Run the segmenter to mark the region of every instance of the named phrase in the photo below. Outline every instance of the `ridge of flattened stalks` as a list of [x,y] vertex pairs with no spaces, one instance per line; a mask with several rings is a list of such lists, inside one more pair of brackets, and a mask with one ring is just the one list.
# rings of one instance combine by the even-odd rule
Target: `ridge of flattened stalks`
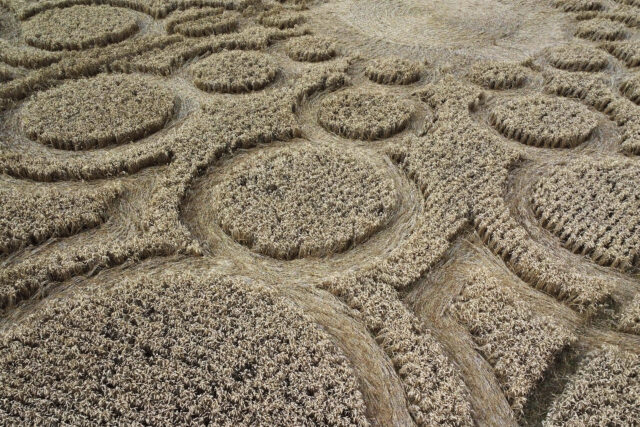
[[[464,284],[460,294],[456,296],[448,310],[469,332],[479,351],[492,366],[502,389],[515,414],[521,413],[530,395],[553,363],[556,356],[568,345],[576,340],[575,335],[558,324],[549,317],[535,315],[531,306],[523,300],[506,284],[501,282],[484,270],[471,272],[462,279]],[[525,358],[520,356],[526,354]]]
[[604,4],[599,0],[555,0],[554,5],[559,8],[565,12],[597,11],[604,10],[605,8]]
[[519,141],[524,144],[541,147],[562,148],[569,148],[577,146],[587,140],[596,128],[598,123],[598,117],[584,106],[577,102],[564,99],[537,95],[532,95],[509,100],[491,110],[488,122],[505,136]]
[[221,228],[236,241],[262,254],[281,259],[324,256],[344,251],[367,239],[387,223],[396,211],[398,202],[393,183],[389,178],[377,171],[371,162],[347,148],[317,146],[301,142],[293,146],[255,154],[245,162],[236,165],[213,190],[212,209]]
[[420,79],[422,68],[417,62],[401,58],[391,57],[384,57],[372,60],[365,68],[365,75],[372,81],[380,84],[395,85],[404,85],[414,83]]
[[194,13],[192,17],[187,17],[179,22],[172,22],[171,26],[167,22],[167,31],[170,33],[177,33],[189,37],[201,37],[211,35],[216,35],[233,32],[238,28],[238,18],[236,14],[218,9],[220,13],[211,13],[199,15]]
[[0,39],[0,60],[11,66],[33,69],[44,67],[59,61],[63,58],[63,52],[50,52],[28,46],[24,46],[18,47],[11,44],[8,41]]
[[623,39],[628,37],[629,33],[628,29],[624,24],[603,18],[595,18],[579,22],[575,32],[575,36],[592,41],[614,41]]
[[550,64],[556,68],[569,71],[584,71],[593,72],[600,71],[607,67],[609,60],[609,56],[601,50],[590,46],[573,44],[568,44],[549,49],[546,51],[546,57]]
[[549,230],[559,238],[565,247],[578,254],[587,255],[600,265],[616,267],[625,270],[631,269],[640,264],[640,236],[636,230],[640,230],[640,194],[634,182],[640,170],[627,165],[603,159],[596,164],[581,163],[554,169],[550,174],[539,179],[534,188],[531,198],[532,208],[541,225]]
[[257,20],[261,25],[268,27],[273,27],[281,29],[293,28],[297,25],[304,23],[306,20],[305,16],[301,13],[296,11],[283,9],[273,9],[260,13]]
[[563,392],[553,403],[543,423],[544,427],[572,425],[635,425],[640,417],[640,356],[611,345],[606,345],[589,353],[585,359],[580,364],[577,372],[569,381]]
[[39,14],[22,23],[22,34],[27,43],[35,47],[51,51],[68,50],[78,50],[96,46],[103,46],[122,41],[137,32],[139,28],[134,13],[126,9],[101,5],[94,6],[77,5],[62,9],[50,9]]
[[164,23],[165,30],[170,34],[175,32],[175,27],[180,24],[206,17],[222,15],[225,9],[221,7],[204,7],[200,8],[196,8],[176,11],[167,18]]
[[[286,420],[302,425],[368,426],[365,405],[354,373],[347,360],[325,331],[313,323],[295,306],[261,283],[207,272],[198,277],[182,272],[168,271],[159,278],[141,274],[92,293],[55,301],[31,317],[28,326],[16,328],[0,340],[1,385],[0,398],[5,404],[0,411],[6,421],[35,423],[43,419],[64,424],[81,424],[89,419],[112,423],[155,424],[274,425]],[[95,363],[96,349],[101,353],[101,363]]]
[[637,8],[621,5],[613,9],[605,11],[599,11],[581,12],[575,15],[575,20],[587,20],[597,18],[602,18],[620,22],[625,24],[629,27],[637,27],[640,23],[640,15]]
[[390,137],[404,130],[408,124],[413,113],[413,109],[409,103],[389,95],[373,94],[356,90],[343,90],[329,95],[321,102],[317,117],[319,123],[326,129],[344,137],[365,140],[372,140]]
[[634,154],[640,154],[640,111],[637,105],[631,101],[618,95],[609,86],[603,76],[590,73],[579,72],[571,73],[558,70],[545,74],[545,91],[560,96],[580,99],[587,104],[606,114],[622,128],[622,136],[621,147],[623,152]]
[[629,67],[635,67],[640,65],[640,41],[630,41],[626,41],[604,42],[599,46],[618,59],[622,61]]
[[159,130],[170,120],[174,110],[174,95],[158,84],[146,77],[126,74],[102,74],[92,78],[66,82],[59,86],[37,94],[25,104],[20,116],[23,129],[30,138],[43,144],[66,150],[81,150],[134,141]]
[[621,84],[620,89],[622,94],[636,104],[640,105],[640,74],[636,74],[631,77],[627,79]]
[[123,186],[116,184],[104,185],[96,188],[78,189],[71,194],[66,193],[54,187],[34,185],[16,184],[9,185],[5,183],[0,191],[0,252],[5,254],[13,252],[27,245],[37,245],[52,237],[64,237],[79,233],[83,230],[96,227],[103,223],[107,218],[107,210],[123,191]]
[[467,75],[470,81],[487,89],[501,90],[506,89],[514,89],[522,87],[529,78],[531,74],[529,69],[517,63],[510,63],[491,61],[484,61],[472,65]]
[[624,310],[622,312],[618,324],[618,329],[624,332],[640,335],[640,294],[637,294]]
[[194,85],[202,90],[211,92],[234,93],[248,92],[262,89],[274,81],[278,73],[278,66],[275,60],[267,54],[250,51],[239,51],[235,50],[215,53],[194,63],[189,69],[194,78]]
[[325,61],[334,57],[337,55],[337,48],[336,43],[329,39],[311,35],[303,35],[303,36],[292,38],[285,45],[285,51],[290,58],[297,61],[306,62],[316,62]]

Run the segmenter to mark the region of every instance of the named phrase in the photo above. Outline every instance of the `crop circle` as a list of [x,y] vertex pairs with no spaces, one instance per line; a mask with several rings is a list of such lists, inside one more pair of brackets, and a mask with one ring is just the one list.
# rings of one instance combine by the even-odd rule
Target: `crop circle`
[[598,116],[580,103],[565,99],[534,95],[515,98],[505,102],[492,110],[489,119],[491,124],[505,136],[519,141],[525,144],[542,147],[565,148],[577,146],[589,138],[598,125]]
[[389,57],[373,59],[365,70],[365,75],[371,80],[380,84],[408,84],[416,82],[420,79],[421,67],[413,61],[400,58]]
[[55,8],[44,11],[23,23],[22,28],[23,35],[27,43],[36,47],[49,50],[75,50],[104,45],[121,41],[138,31],[135,13],[127,9],[102,5],[96,6],[76,5],[66,8]]
[[191,72],[194,77],[194,84],[202,90],[229,93],[239,93],[262,89],[276,79],[278,69],[277,64],[266,54],[250,51],[238,51],[234,50],[210,55],[206,58],[194,64],[191,68]]
[[37,424],[44,419],[50,424],[83,425],[89,420],[101,420],[103,424],[238,425],[278,425],[284,420],[296,425],[335,425],[366,426],[365,407],[356,378],[346,359],[329,339],[328,334],[304,317],[300,311],[259,282],[204,273],[198,277],[168,271],[161,278],[143,275],[116,284],[110,289],[62,301],[38,313],[33,325],[15,328],[8,337],[0,337],[0,396],[3,419],[11,424]]
[[327,60],[333,58],[337,53],[337,49],[335,43],[328,39],[310,35],[306,35],[304,36],[296,37],[289,40],[285,46],[286,51],[289,57],[297,61],[310,62],[315,62]]
[[407,102],[399,100],[389,95],[374,94],[350,90],[345,90],[329,95],[321,102],[318,114],[318,121],[326,129],[345,137],[366,140],[371,140],[389,137],[403,130],[409,123],[413,109]]
[[21,114],[22,127],[30,138],[39,142],[59,149],[78,150],[100,147],[114,143],[123,143],[138,139],[162,128],[172,115],[174,106],[174,97],[172,93],[149,78],[137,75],[105,74],[96,77],[67,82],[58,87],[36,94],[25,106]]
[[239,164],[213,189],[213,211],[221,228],[236,241],[245,245],[257,252],[279,259],[289,259],[312,256],[324,256],[343,251],[366,239],[388,222],[396,210],[398,201],[393,181],[377,170],[374,164],[361,154],[347,149],[301,143],[295,146],[282,147],[253,155]]

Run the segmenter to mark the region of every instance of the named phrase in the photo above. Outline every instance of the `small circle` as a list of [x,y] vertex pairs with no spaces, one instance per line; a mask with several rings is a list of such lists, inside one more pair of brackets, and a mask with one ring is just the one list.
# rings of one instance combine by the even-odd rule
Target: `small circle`
[[628,36],[628,32],[627,28],[624,24],[607,19],[601,18],[595,18],[580,22],[578,25],[575,34],[578,37],[594,41],[608,40],[608,41],[624,39]]
[[289,57],[297,61],[310,62],[315,62],[327,60],[337,55],[337,49],[335,43],[328,39],[309,35],[291,38],[286,44],[285,49]]
[[409,103],[388,95],[374,94],[349,90],[345,90],[329,95],[321,102],[318,114],[318,121],[326,129],[345,137],[366,140],[371,140],[389,137],[403,130],[409,123],[413,109]]
[[268,55],[252,51],[240,51],[234,50],[213,54],[191,66],[191,72],[194,77],[194,84],[202,90],[229,93],[247,92],[261,89],[275,80],[278,70],[277,64]]
[[259,23],[267,27],[272,27],[282,29],[292,28],[299,24],[305,22],[305,16],[299,13],[287,10],[271,10],[260,15],[259,19]]
[[375,59],[365,68],[365,75],[371,80],[380,84],[399,84],[401,85],[413,83],[420,79],[421,67],[416,62],[400,58],[388,57]]
[[620,88],[622,94],[630,100],[639,105],[640,105],[640,73],[637,73],[631,77],[623,82]]
[[60,86],[37,94],[26,103],[20,117],[24,131],[30,138],[43,144],[66,150],[79,150],[99,147],[115,143],[119,144],[135,140],[161,129],[173,114],[174,104],[174,97],[172,93],[146,76],[123,74],[103,74],[96,77],[65,82]]
[[469,79],[474,83],[486,88],[499,90],[502,89],[515,89],[523,86],[530,75],[530,70],[521,65],[513,63],[487,62],[479,62],[472,66],[468,74]]
[[262,254],[281,259],[324,256],[343,251],[365,240],[389,222],[397,207],[398,199],[392,179],[385,176],[364,154],[349,149],[300,143],[293,146],[281,147],[253,155],[236,165],[226,177],[214,189],[212,210],[221,228],[235,240]]
[[95,46],[101,46],[122,41],[138,31],[135,14],[127,9],[103,5],[97,6],[76,5],[66,8],[55,8],[43,11],[22,24],[22,32],[27,43],[33,46],[48,50],[73,50],[84,49]]
[[569,44],[552,48],[547,51],[547,58],[552,66],[559,69],[570,71],[584,71],[593,72],[603,70],[608,64],[608,54],[601,50],[590,46],[580,45],[573,45]]
[[565,246],[576,253],[587,255],[599,264],[627,269],[640,265],[640,214],[640,188],[637,183],[640,172],[638,168],[603,160],[596,165],[583,162],[569,166],[564,165],[554,168],[550,174],[541,178],[535,185],[532,197],[533,210],[543,226],[559,237]]
[[491,124],[505,136],[529,145],[541,147],[560,148],[574,147],[587,140],[598,125],[598,119],[597,115],[578,102],[557,98],[535,95],[511,99],[496,107],[491,112],[489,118]]

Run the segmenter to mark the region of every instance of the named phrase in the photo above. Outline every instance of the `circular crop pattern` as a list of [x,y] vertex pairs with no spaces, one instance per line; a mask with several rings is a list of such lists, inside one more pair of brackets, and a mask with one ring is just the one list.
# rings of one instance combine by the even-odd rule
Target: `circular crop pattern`
[[563,45],[547,50],[547,58],[551,65],[559,69],[571,71],[587,71],[591,72],[603,70],[608,64],[608,56],[606,52],[590,46],[580,45]]
[[470,69],[468,76],[471,81],[479,85],[489,89],[509,89],[518,88],[524,85],[530,74],[529,70],[525,67],[521,65],[513,63],[487,62],[481,62],[473,65]]
[[305,21],[305,16],[297,12],[286,10],[272,10],[264,13],[259,17],[259,23],[267,27],[273,27],[283,29],[292,28]]
[[635,103],[640,105],[640,73],[637,73],[630,78],[623,82],[620,88],[623,95]]
[[94,46],[100,46],[121,41],[135,33],[138,29],[135,13],[127,9],[102,5],[94,6],[77,5],[66,8],[55,8],[43,11],[22,24],[22,33],[27,43],[36,47],[49,50],[59,50],[68,49],[72,50],[83,49]]
[[619,40],[627,37],[628,33],[627,27],[621,23],[602,18],[589,19],[578,24],[575,35],[582,38],[594,41],[607,40]]
[[259,283],[205,273],[197,278],[186,274],[168,273],[161,279],[144,276],[118,284],[108,290],[59,302],[42,311],[27,325],[15,328],[0,340],[0,397],[4,422],[34,425],[46,418],[49,424],[82,425],[89,420],[99,420],[106,425],[278,425],[284,420],[295,425],[329,425],[366,426],[365,406],[352,370],[325,332],[306,319],[298,310]]
[[221,228],[235,240],[262,254],[281,259],[327,255],[345,250],[366,239],[387,223],[396,209],[398,203],[393,181],[377,171],[374,165],[360,154],[343,149],[301,143],[295,146],[276,149],[252,156],[246,161],[236,166],[231,172],[213,191],[213,211]]
[[67,82],[58,87],[37,94],[25,106],[21,116],[23,128],[29,137],[37,141],[60,149],[79,150],[99,147],[114,143],[123,143],[138,139],[162,128],[172,115],[174,106],[174,96],[166,89],[144,76],[116,74],[112,75],[104,74],[96,77]]
[[534,95],[511,99],[496,107],[491,111],[489,119],[492,125],[507,137],[515,139],[525,144],[542,147],[563,148],[574,147],[587,140],[598,125],[598,116],[577,102],[565,99]]
[[285,47],[288,56],[297,61],[315,62],[327,60],[337,55],[337,49],[335,43],[330,40],[310,35],[291,38],[286,44]]
[[238,25],[238,18],[234,15],[226,12],[220,15],[214,15],[201,17],[197,19],[187,21],[176,24],[172,27],[172,32],[180,34],[189,37],[200,37],[215,34],[223,34],[235,31]]
[[366,67],[365,72],[366,76],[371,80],[377,83],[384,84],[409,84],[415,82],[420,79],[421,67],[413,61],[400,58],[388,57],[375,59]]
[[194,77],[194,84],[202,90],[230,93],[236,93],[262,89],[275,80],[278,69],[277,64],[266,54],[250,51],[224,51],[210,56],[194,64],[191,68],[191,72]]
[[403,130],[409,122],[413,109],[407,102],[401,101],[391,96],[345,90],[330,95],[321,102],[318,114],[318,121],[326,129],[346,137],[367,140],[389,137]]
[[558,236],[566,247],[577,253],[588,255],[598,263],[606,266],[610,265],[626,269],[639,264],[640,231],[640,188],[637,184],[640,169],[616,164],[610,164],[603,161],[597,165],[581,164],[570,167],[558,167],[548,176],[542,178],[536,185],[532,198],[533,208],[542,225]]

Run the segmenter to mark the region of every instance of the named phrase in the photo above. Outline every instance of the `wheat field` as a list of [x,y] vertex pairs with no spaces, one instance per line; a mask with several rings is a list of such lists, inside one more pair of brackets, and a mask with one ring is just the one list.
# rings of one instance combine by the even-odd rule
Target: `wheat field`
[[0,425],[431,426],[640,426],[640,20],[639,0],[0,0]]

